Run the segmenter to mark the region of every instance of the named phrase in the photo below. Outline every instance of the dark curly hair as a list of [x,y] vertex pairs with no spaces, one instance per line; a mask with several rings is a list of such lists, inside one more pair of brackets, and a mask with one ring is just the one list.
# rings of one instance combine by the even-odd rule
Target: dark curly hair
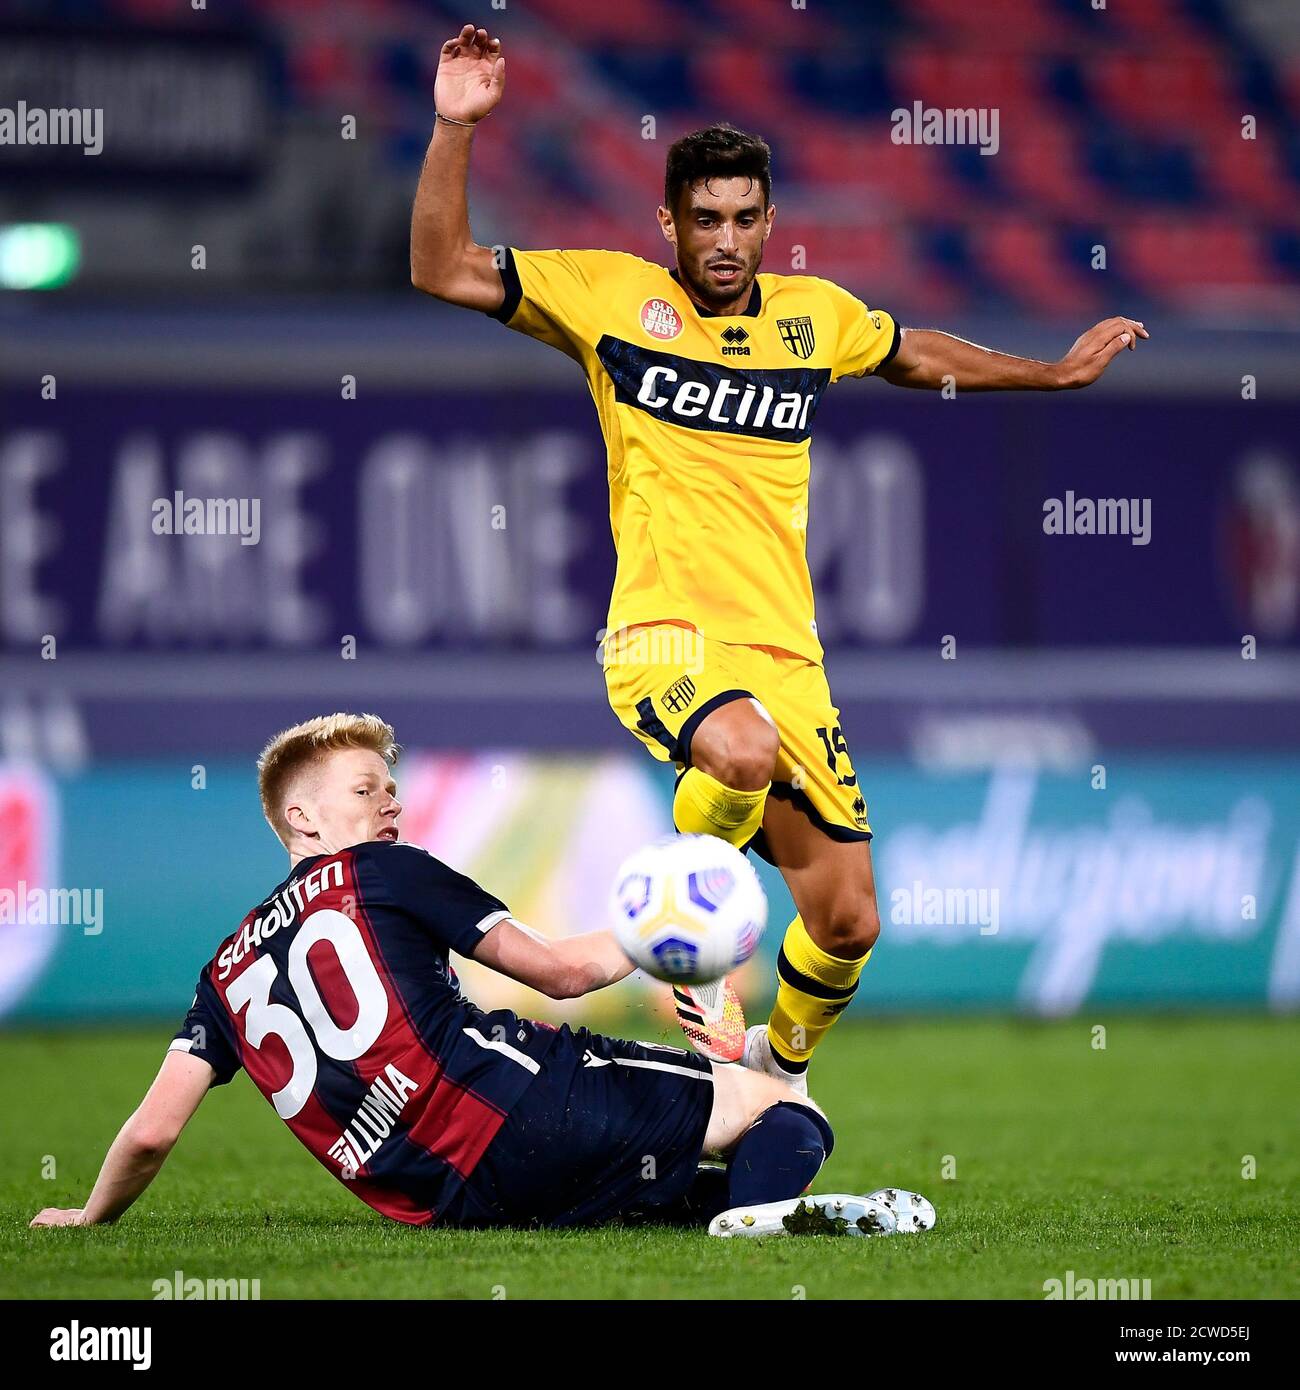
[[723,122],[688,134],[675,142],[668,151],[665,178],[665,207],[672,211],[681,192],[699,180],[714,177],[749,177],[761,184],[766,202],[771,198],[770,148],[761,138],[741,131]]

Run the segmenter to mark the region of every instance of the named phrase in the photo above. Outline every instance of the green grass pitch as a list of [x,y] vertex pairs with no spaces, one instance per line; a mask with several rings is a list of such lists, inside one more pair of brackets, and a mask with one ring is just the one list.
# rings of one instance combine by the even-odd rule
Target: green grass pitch
[[[258,1278],[262,1298],[1042,1298],[1048,1278],[1150,1278],[1154,1298],[1294,1298],[1300,1294],[1300,1257],[1295,1240],[1300,1174],[1300,1020],[1250,1017],[1166,1018],[1116,1016],[1047,1024],[994,1019],[881,1022],[846,1020],[829,1038],[814,1063],[815,1091],[836,1126],[837,1146],[816,1187],[863,1191],[891,1183],[925,1192],[938,1206],[939,1226],[930,1235],[876,1240],[781,1239],[721,1242],[697,1233],[614,1227],[587,1231],[478,1233],[412,1229],[388,1222],[352,1198],[307,1156],[244,1077],[208,1098],[151,1190],[115,1228],[29,1231],[25,1223],[39,1207],[82,1204],[107,1144],[155,1072],[169,1030],[0,1034],[0,1111],[6,1115],[0,1290],[1,1297],[150,1298],[159,1277]],[[1105,1050],[1093,1046],[1096,1023],[1105,1025]]]

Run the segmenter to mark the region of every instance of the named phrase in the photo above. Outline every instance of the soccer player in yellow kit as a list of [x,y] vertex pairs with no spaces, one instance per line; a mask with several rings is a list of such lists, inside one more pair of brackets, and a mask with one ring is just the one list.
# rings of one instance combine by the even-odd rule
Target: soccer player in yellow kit
[[805,1089],[809,1057],[853,995],[879,932],[867,808],[825,676],[805,551],[811,424],[823,391],[842,377],[880,376],[896,386],[1052,390],[1089,385],[1119,351],[1148,336],[1141,322],[1116,316],[1085,332],[1058,363],[1003,355],[938,331],[909,329],[824,278],[758,272],[774,217],[767,145],[726,125],[695,132],[671,146],[658,221],[677,261],[674,271],[618,251],[508,250],[501,261],[471,238],[466,191],[474,128],[502,99],[506,67],[499,40],[468,24],[442,47],[435,87],[437,118],[415,198],[410,245],[414,285],[447,302],[483,311],[572,357],[585,374],[605,436],[617,567],[603,650],[608,696],[617,716],[653,755],[680,768],[673,808],[676,828],[753,846],[781,870],[797,910],[778,952],[778,994],[769,1022],[744,1032],[733,990],[677,991],[679,1017],[701,1050],[764,1070]]

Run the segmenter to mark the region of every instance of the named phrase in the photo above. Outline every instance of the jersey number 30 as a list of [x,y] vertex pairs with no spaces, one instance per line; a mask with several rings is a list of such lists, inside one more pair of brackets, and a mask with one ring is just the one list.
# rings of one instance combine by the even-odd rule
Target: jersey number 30
[[[287,961],[288,979],[296,996],[301,1016],[287,1005],[272,1002],[269,994],[279,972],[274,958],[263,954],[226,989],[226,1001],[236,1016],[247,1006],[243,1027],[247,1043],[258,1050],[269,1035],[279,1038],[289,1053],[292,1069],[288,1082],[271,1097],[278,1115],[287,1121],[299,1113],[314,1090],[318,1067],[316,1047],[327,1057],[340,1061],[352,1061],[364,1055],[380,1037],[388,1017],[388,995],[355,922],[337,909],[321,909],[306,918],[290,946]],[[306,959],[311,948],[319,943],[330,943],[357,1004],[356,1021],[346,1029],[339,1028],[321,996]],[[314,1043],[305,1025],[310,1025]]]

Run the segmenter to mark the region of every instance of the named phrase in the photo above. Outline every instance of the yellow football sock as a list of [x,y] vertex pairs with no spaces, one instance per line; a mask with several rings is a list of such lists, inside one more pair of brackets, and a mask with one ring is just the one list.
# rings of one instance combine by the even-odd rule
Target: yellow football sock
[[741,791],[726,786],[696,766],[686,771],[677,784],[673,805],[674,825],[680,833],[709,834],[725,840],[739,848],[748,843],[759,830],[770,783],[757,791]]
[[792,1071],[804,1071],[813,1051],[850,1001],[871,951],[853,961],[832,956],[813,942],[800,916],[796,916],[788,927],[778,957],[778,993],[769,1021],[768,1040],[776,1059]]

